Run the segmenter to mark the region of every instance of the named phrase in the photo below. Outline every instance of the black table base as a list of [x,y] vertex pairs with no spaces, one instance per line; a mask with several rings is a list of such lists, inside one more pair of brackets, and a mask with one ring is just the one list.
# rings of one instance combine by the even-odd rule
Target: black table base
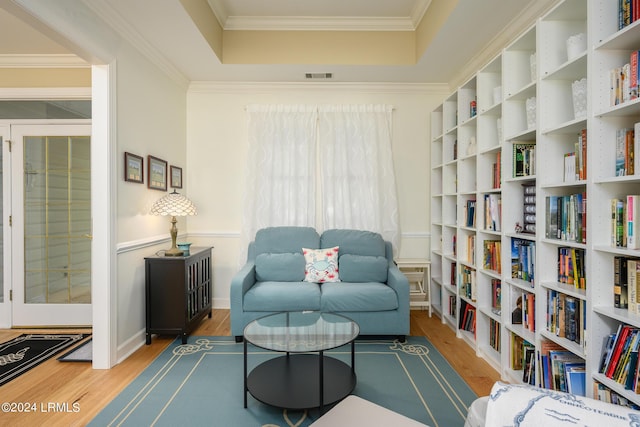
[[[322,413],[325,405],[330,405],[341,400],[352,392],[356,384],[356,378],[353,355],[354,347],[352,342],[352,366],[332,357],[324,356],[322,351],[318,354],[291,354],[274,358],[260,364],[247,375],[245,369],[245,408],[247,404],[246,397],[247,391],[260,402],[273,406],[291,410],[301,410],[319,407]],[[322,397],[319,393],[323,389]]]

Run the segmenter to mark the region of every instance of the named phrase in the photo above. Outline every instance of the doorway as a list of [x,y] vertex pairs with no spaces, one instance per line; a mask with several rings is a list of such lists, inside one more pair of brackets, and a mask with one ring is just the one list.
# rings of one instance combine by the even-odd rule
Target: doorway
[[[90,326],[92,322],[91,305],[91,124],[44,124],[32,125],[8,125],[8,135],[2,136],[11,143],[3,143],[3,161],[7,156],[9,170],[2,169],[4,189],[10,188],[10,195],[3,204],[3,237],[2,248],[5,274],[3,306],[10,309],[10,324],[14,327]],[[8,241],[4,230],[6,217],[10,230]],[[5,185],[8,178],[11,186]]]

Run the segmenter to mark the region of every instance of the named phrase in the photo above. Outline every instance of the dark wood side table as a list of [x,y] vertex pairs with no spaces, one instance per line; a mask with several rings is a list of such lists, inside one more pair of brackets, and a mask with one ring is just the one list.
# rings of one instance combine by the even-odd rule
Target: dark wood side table
[[210,319],[212,315],[212,276],[211,247],[196,247],[191,249],[189,256],[174,257],[170,256],[153,256],[145,258],[146,328],[146,345],[151,344],[151,334],[179,334],[182,338],[182,344],[186,344],[188,336],[206,314]]

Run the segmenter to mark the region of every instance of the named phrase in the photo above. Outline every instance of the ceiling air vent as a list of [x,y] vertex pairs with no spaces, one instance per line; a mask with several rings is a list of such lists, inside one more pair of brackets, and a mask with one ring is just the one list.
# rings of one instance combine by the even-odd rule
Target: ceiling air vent
[[332,79],[333,76],[332,73],[306,73],[305,76],[306,79],[320,80],[325,79]]

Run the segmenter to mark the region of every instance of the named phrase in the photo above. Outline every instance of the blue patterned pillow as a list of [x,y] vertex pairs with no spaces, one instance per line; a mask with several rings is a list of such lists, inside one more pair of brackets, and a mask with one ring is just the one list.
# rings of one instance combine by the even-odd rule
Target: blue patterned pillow
[[319,249],[301,248],[305,259],[305,276],[304,280],[308,282],[320,283],[329,282],[340,282],[338,267],[338,260],[339,246],[331,248]]

